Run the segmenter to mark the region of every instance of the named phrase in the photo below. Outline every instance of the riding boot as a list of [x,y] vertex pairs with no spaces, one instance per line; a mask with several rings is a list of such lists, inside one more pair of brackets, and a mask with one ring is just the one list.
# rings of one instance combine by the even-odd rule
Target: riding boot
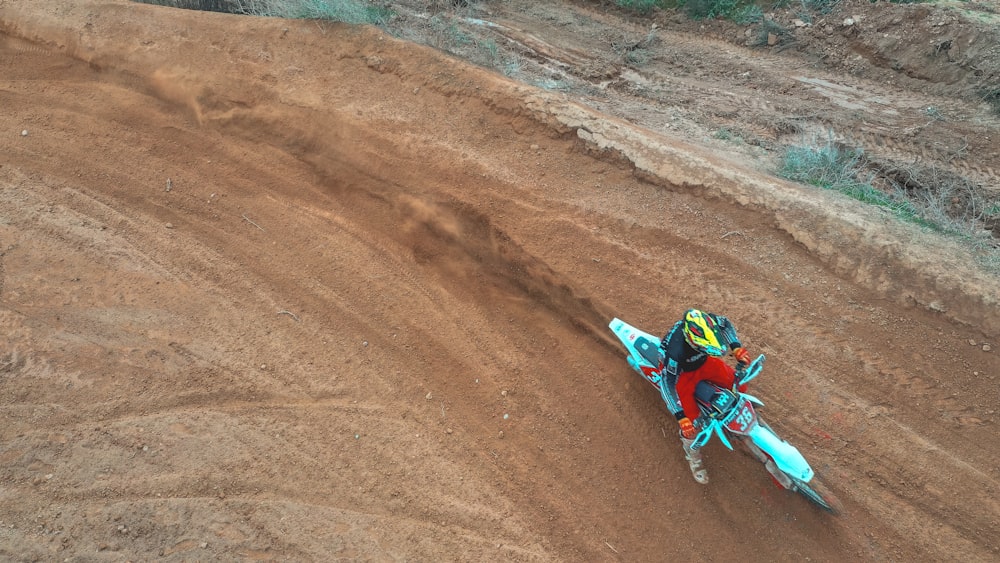
[[700,450],[692,450],[694,439],[687,439],[681,436],[682,447],[685,453],[685,457],[688,461],[693,476],[696,481],[701,484],[708,484],[708,479],[707,471],[703,466],[703,460]]

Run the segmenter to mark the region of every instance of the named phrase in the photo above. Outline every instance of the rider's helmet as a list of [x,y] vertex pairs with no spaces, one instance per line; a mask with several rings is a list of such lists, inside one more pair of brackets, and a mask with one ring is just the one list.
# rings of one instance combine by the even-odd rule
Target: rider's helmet
[[711,316],[697,309],[690,309],[685,313],[682,329],[686,342],[695,349],[710,355],[721,357],[727,353],[725,342],[718,330],[718,325]]

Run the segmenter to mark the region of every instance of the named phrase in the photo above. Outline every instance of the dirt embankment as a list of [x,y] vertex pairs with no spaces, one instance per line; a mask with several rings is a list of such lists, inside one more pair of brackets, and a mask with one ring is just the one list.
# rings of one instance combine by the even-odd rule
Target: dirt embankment
[[[992,560],[998,551],[996,374],[1000,372],[989,279],[963,273],[959,250],[835,198],[771,180],[733,153],[685,144],[651,121],[648,127],[598,113],[570,94],[545,93],[369,29],[169,10],[120,2],[7,2],[0,3],[0,191],[0,320],[6,339],[0,366],[0,553],[11,559],[203,559],[635,560],[757,558],[761,560]],[[655,333],[666,329],[688,305],[713,309],[732,317],[751,350],[768,354],[768,368],[756,386],[768,422],[802,451],[845,504],[845,516],[833,519],[773,486],[757,463],[714,444],[706,451],[712,483],[702,488],[692,481],[660,399],[630,372],[605,326],[613,314]]]

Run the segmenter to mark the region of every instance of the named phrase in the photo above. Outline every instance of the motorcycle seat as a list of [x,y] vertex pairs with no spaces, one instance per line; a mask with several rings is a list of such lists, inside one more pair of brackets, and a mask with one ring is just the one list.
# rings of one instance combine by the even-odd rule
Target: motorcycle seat
[[698,382],[695,389],[695,398],[707,404],[712,404],[713,397],[717,391],[715,387],[706,381],[703,380]]
[[636,339],[634,346],[636,350],[651,364],[654,366],[659,366],[661,355],[659,348],[659,342],[654,342],[647,338],[641,336]]

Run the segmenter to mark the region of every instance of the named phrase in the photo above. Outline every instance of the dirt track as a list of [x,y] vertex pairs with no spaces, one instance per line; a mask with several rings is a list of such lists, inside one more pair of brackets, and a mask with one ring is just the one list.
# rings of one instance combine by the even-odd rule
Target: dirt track
[[[7,2],[0,1],[0,318],[6,340],[0,362],[0,557],[16,560],[239,559],[642,561],[679,560],[995,560],[1000,549],[996,375],[1000,373],[996,279],[963,269],[961,250],[839,198],[775,181],[731,158],[594,112],[566,96],[532,89],[370,29],[180,11],[116,2]],[[690,305],[730,315],[751,351],[768,354],[768,368],[755,386],[767,421],[803,452],[846,506],[835,519],[775,487],[756,462],[712,444],[706,454],[712,483],[702,488],[692,480],[659,397],[631,373],[605,325],[615,315],[654,333],[664,330]]]

